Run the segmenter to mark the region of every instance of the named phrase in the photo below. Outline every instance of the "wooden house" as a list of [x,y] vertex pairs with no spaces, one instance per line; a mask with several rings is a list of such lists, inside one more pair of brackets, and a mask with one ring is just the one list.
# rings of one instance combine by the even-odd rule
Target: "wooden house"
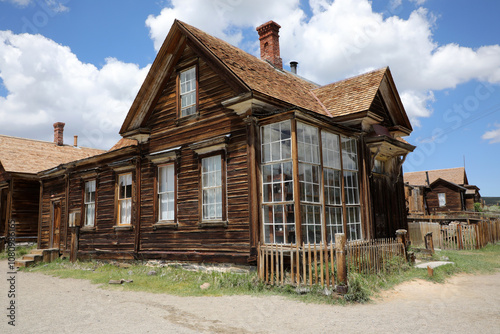
[[261,60],[190,25],[176,20],[173,25],[119,131],[123,139],[115,149],[101,155],[69,163],[38,174],[43,181],[41,235],[41,247],[53,247],[80,257],[99,257],[121,259],[154,259],[246,263],[254,261],[258,244],[329,243],[337,232],[345,232],[350,240],[393,237],[397,229],[407,227],[401,164],[414,147],[403,140],[412,130],[389,69],[383,68],[322,87],[283,69],[279,51],[278,25],[271,21],[257,28],[261,44]]
[[40,183],[37,172],[55,167],[63,163],[101,153],[101,150],[83,148],[76,145],[63,145],[63,133],[64,123],[59,122],[54,124],[54,142],[48,142],[0,135],[0,236],[5,237],[9,231],[7,223],[11,220],[15,221],[16,242],[36,242],[38,237],[39,215]]
[[432,214],[438,212],[463,211],[474,211],[474,204],[481,201],[478,187],[473,185],[469,185],[465,169],[464,167],[456,168],[426,171],[404,173],[404,180],[407,189],[406,196],[410,214]]

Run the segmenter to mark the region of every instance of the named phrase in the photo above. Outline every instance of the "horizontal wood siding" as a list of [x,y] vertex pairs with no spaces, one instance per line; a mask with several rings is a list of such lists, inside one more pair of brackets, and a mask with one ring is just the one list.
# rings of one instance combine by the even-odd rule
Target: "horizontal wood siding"
[[[114,230],[117,224],[115,214],[116,206],[115,192],[116,178],[119,173],[115,173],[111,168],[106,168],[99,173],[96,184],[96,196],[97,200],[96,207],[96,214],[95,229],[87,231],[81,228],[79,240],[79,251],[87,252],[104,251],[133,252],[134,248],[134,230]],[[73,204],[81,209],[81,198],[84,193],[80,190],[76,196],[80,196],[80,202],[76,198]],[[132,200],[132,224],[135,223],[133,218],[135,213],[136,207],[133,193]],[[135,182],[133,172],[133,182]]]
[[[157,200],[153,185],[156,166],[146,162],[142,164],[141,193],[141,231],[140,249],[147,257],[180,258],[191,260],[202,260],[206,261],[217,260],[221,257],[233,257],[248,258],[250,249],[250,240],[248,202],[248,176],[246,126],[239,116],[221,106],[221,102],[236,95],[231,88],[201,59],[197,61],[199,72],[199,117],[192,121],[177,121],[176,88],[176,72],[172,74],[148,122],[151,132],[149,151],[154,152],[169,148],[181,146],[180,157],[177,161],[177,219],[178,227],[174,229],[153,229],[157,219],[153,203]],[[227,228],[221,227],[203,228],[199,226],[199,157],[188,146],[194,143],[224,135],[230,135],[226,153]],[[179,61],[179,69],[192,63],[195,55],[188,45]]]
[[[243,127],[242,123],[239,117],[231,111],[222,107],[221,102],[235,96],[233,90],[200,58],[197,63],[199,71],[198,75],[199,79],[199,119],[176,124],[177,116],[176,77],[178,73],[174,71],[168,81],[146,125],[151,129],[150,148],[151,152],[207,139],[226,134]],[[195,53],[187,46],[178,63],[179,68],[193,63],[196,58]]]
[[16,223],[16,241],[35,241],[38,233],[39,198],[40,196],[40,185],[39,181],[19,178],[15,177],[12,181],[13,183],[13,187],[11,211],[11,217]]
[[[462,208],[460,192],[459,190],[453,187],[448,187],[446,183],[442,183],[436,185],[427,195],[427,201],[430,212],[460,211],[462,211]],[[446,206],[442,207],[439,207],[439,203],[438,196],[439,193],[445,193],[446,201]]]
[[397,229],[407,229],[406,208],[402,171],[398,176],[397,164],[394,158],[386,161],[386,164],[391,164],[387,168],[387,174],[372,173],[370,180],[370,185],[371,191],[373,219],[375,232],[374,238],[388,238],[393,237]]
[[[153,203],[157,198],[153,191],[153,185],[156,166],[151,163],[142,163],[141,208],[141,252],[148,253],[147,257],[153,257],[174,259],[215,261],[223,254],[231,253],[233,257],[247,258],[249,254],[249,248],[248,189],[245,128],[237,132],[233,132],[227,151],[226,163],[227,169],[227,210],[228,224],[227,228],[221,227],[203,228],[199,226],[199,185],[198,158],[194,152],[188,148],[182,149],[180,159],[178,159],[177,222],[179,226],[175,229],[155,229],[154,225],[157,221],[157,217],[154,211]],[[202,256],[196,253],[205,253]]]

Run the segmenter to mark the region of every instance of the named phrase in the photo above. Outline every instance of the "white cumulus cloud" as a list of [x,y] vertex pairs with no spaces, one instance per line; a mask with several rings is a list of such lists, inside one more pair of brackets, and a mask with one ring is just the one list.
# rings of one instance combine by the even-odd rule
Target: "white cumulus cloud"
[[396,12],[398,7],[410,4],[398,0],[390,1],[384,14],[374,12],[370,0],[308,0],[312,16],[308,17],[299,0],[278,1],[274,0],[258,1],[225,0],[215,1],[192,0],[188,1],[174,0],[157,16],[150,16],[146,22],[155,45],[158,50],[175,17],[257,55],[258,43],[249,46],[242,44],[242,34],[245,29],[254,28],[272,18],[281,25],[280,36],[281,56],[285,64],[292,60],[299,61],[299,74],[322,85],[377,68],[390,66],[393,75],[407,112],[414,125],[419,126],[419,118],[430,116],[433,111],[431,107],[434,97],[433,91],[454,88],[458,85],[472,80],[485,81],[494,84],[500,83],[500,45],[490,45],[475,49],[454,44],[440,45],[433,37],[433,29],[439,29],[436,16],[423,7],[425,0],[412,0],[413,5],[419,6],[405,19],[389,13]]
[[72,135],[79,135],[80,144],[93,147],[109,148],[119,139],[118,130],[149,68],[141,68],[137,65],[122,62],[113,58],[107,58],[101,69],[91,64],[82,63],[70,49],[40,35],[22,34],[15,34],[9,31],[0,31],[0,81],[7,92],[6,96],[0,96],[0,121],[2,134],[11,134],[18,133],[28,126],[31,130],[31,138],[51,140],[53,134],[52,123],[59,121],[66,122],[65,132],[66,142],[72,143]]
[[487,140],[489,140],[490,145],[491,144],[496,143],[500,143],[500,124],[495,124],[496,128],[497,129],[488,131],[484,134],[483,133],[482,139]]

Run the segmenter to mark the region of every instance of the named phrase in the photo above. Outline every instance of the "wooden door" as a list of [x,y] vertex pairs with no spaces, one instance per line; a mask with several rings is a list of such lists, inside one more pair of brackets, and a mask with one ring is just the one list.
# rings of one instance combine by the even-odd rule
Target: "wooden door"
[[61,216],[61,203],[59,202],[55,202],[54,201],[53,206],[52,227],[53,225],[52,243],[51,248],[59,248],[60,242],[60,238]]

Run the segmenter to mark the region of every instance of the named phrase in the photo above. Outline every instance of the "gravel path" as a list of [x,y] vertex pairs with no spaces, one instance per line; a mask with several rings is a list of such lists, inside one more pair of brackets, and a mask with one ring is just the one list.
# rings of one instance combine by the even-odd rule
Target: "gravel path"
[[60,279],[37,273],[18,272],[16,280],[16,327],[7,325],[8,290],[6,269],[8,264],[1,260],[0,265],[2,276],[0,287],[1,316],[0,333],[189,333],[325,333],[329,332],[356,333],[362,332],[375,333],[500,333],[500,273],[493,275],[463,275],[452,278],[445,284],[435,284],[423,281],[415,281],[403,284],[390,291],[385,292],[375,302],[363,305],[337,306],[306,304],[277,297],[232,296],[228,297],[178,297],[169,295],[102,289],[84,280]]

